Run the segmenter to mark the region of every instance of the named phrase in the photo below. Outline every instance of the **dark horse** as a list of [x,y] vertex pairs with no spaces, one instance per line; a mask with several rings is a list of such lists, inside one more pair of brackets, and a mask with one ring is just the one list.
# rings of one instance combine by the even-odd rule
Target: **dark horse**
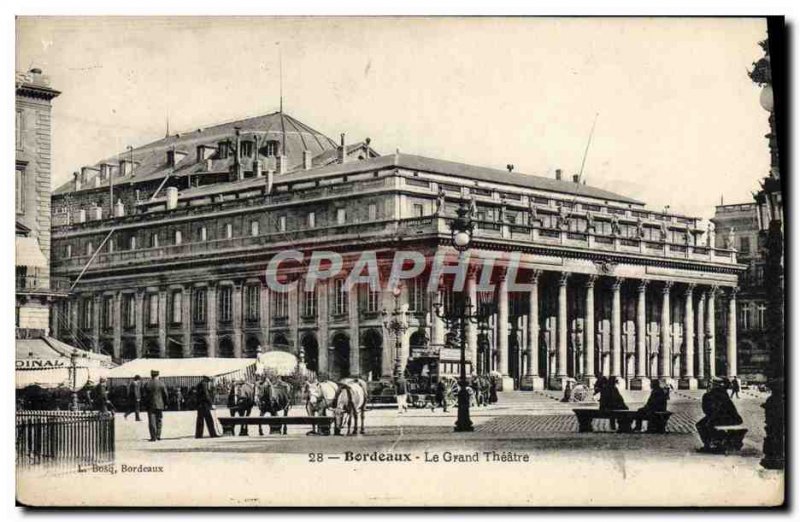
[[[259,405],[261,417],[268,412],[274,417],[278,416],[279,411],[283,411],[285,417],[288,416],[289,409],[292,404],[292,388],[289,384],[279,380],[275,384],[267,378],[260,386]],[[283,435],[287,433],[287,428],[284,423],[282,430]],[[263,435],[261,426],[259,426],[259,433]],[[274,431],[271,428],[270,432]]]

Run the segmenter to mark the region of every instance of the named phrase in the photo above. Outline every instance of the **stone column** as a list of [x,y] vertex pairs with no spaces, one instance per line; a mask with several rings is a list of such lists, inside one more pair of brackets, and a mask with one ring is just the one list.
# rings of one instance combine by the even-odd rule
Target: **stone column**
[[121,356],[121,345],[122,323],[121,305],[122,295],[120,292],[116,292],[113,297],[113,355],[114,359],[119,359]]
[[497,321],[498,319],[497,333],[498,337],[497,342],[498,349],[497,358],[497,367],[502,376],[502,390],[508,391],[513,389],[513,380],[509,375],[509,348],[508,344],[509,328],[509,300],[507,274],[503,270],[499,276],[498,301],[498,308]]
[[541,274],[541,270],[532,270],[530,277],[530,283],[532,286],[529,296],[529,310],[527,324],[528,331],[527,362],[525,375],[521,383],[521,388],[531,390],[540,390],[544,388],[544,380],[539,374],[539,281]]
[[137,290],[135,294],[135,311],[136,315],[135,320],[135,337],[136,357],[139,358],[143,356],[144,319],[143,306],[145,293],[141,290]]
[[719,288],[713,285],[708,294],[706,333],[708,349],[708,367],[707,378],[712,378],[716,377],[716,355],[715,351],[716,337],[716,319],[715,314],[716,296]]
[[615,278],[612,282],[612,322],[611,326],[612,330],[611,376],[616,377],[620,379],[622,373],[621,369],[622,365],[622,346],[621,303],[621,286],[624,278]]
[[636,368],[635,377],[631,382],[631,389],[638,390],[650,390],[650,380],[647,375],[646,324],[646,292],[648,280],[641,280],[638,285],[637,290],[636,315]]
[[731,288],[728,306],[727,351],[727,378],[734,378],[737,374],[737,322],[736,299],[736,294],[739,288]]
[[696,323],[695,327],[696,333],[696,349],[698,353],[697,362],[697,377],[699,382],[699,386],[704,386],[705,372],[706,342],[705,337],[705,312],[706,292],[704,291],[699,294],[696,313]]
[[[478,344],[478,330],[477,325],[468,320],[466,326],[467,348],[467,360],[472,362],[472,372],[477,374]],[[472,306],[472,313],[476,313],[478,306],[477,292],[476,285],[476,268],[470,267],[466,284],[466,290],[468,299]]]
[[287,296],[289,337],[289,342],[293,350],[293,353],[299,356],[300,350],[299,336],[300,310],[300,295],[302,282],[300,280],[289,292]]
[[[354,285],[349,288],[347,293],[348,305],[348,317],[350,344],[350,376],[360,376],[360,353],[361,351],[359,325],[358,294],[358,286]],[[405,364],[407,359],[408,343],[404,338],[403,354],[401,356],[402,366],[405,370]]]
[[662,292],[661,327],[661,339],[659,351],[661,364],[659,378],[665,380],[668,385],[671,381],[671,313],[670,292],[672,285],[672,281],[667,281],[663,283]]
[[595,297],[594,293],[597,276],[592,274],[588,276],[585,286],[585,311],[584,330],[585,334],[584,353],[584,373],[587,379],[588,386],[592,387],[596,381],[595,358]]
[[262,284],[260,288],[260,310],[259,323],[261,335],[261,343],[262,351],[267,351],[267,348],[270,344],[270,323],[272,314],[271,307],[271,291],[267,284]]
[[[317,298],[318,352],[318,372],[324,374],[327,378],[328,368],[329,340],[329,334],[328,325],[329,321],[328,304],[328,283],[326,279],[325,281],[318,281],[315,286]],[[385,350],[382,358],[386,358]],[[386,336],[384,331],[384,340]],[[268,339],[268,335],[265,339]]]
[[159,358],[166,358],[167,329],[168,327],[167,300],[167,291],[163,289],[159,291],[158,318],[159,351]]
[[[446,328],[444,321],[435,314],[432,307],[432,344],[439,346],[443,346],[445,342]],[[441,303],[444,307],[444,288],[440,286],[433,295],[433,299],[434,303]],[[387,308],[389,311],[393,310],[394,305],[393,300],[391,297],[391,288],[386,291],[389,295],[391,302]]]
[[560,274],[558,294],[557,346],[556,372],[552,387],[559,389],[564,389],[568,377],[567,372],[567,342],[568,344],[567,284],[570,273],[564,272]]
[[207,322],[207,331],[206,340],[208,348],[208,357],[217,357],[218,345],[218,332],[217,309],[217,285],[211,282],[207,288],[207,312],[206,316]]
[[182,291],[181,305],[182,344],[182,352],[184,359],[192,356],[191,336],[193,319],[191,312],[192,287],[188,285],[185,285]]
[[698,385],[695,373],[694,356],[695,358],[694,332],[695,328],[694,321],[693,294],[695,284],[689,284],[685,293],[684,335],[685,359],[684,374],[679,383],[679,387],[692,390],[697,389]]
[[242,284],[239,282],[234,282],[232,294],[232,336],[234,352],[234,358],[240,358],[243,356],[242,337],[242,324],[243,320],[242,299]]

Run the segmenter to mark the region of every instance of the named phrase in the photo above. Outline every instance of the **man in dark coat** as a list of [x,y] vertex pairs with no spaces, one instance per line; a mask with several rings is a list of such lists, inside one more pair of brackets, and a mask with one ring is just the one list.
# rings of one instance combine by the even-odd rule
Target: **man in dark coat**
[[705,416],[696,423],[697,431],[703,443],[705,450],[713,450],[712,445],[717,426],[736,426],[742,424],[743,421],[731,399],[728,395],[723,381],[717,380],[712,381],[711,389],[704,394],[702,398],[702,408]]
[[161,440],[162,422],[163,412],[166,408],[169,402],[169,398],[167,389],[163,382],[158,378],[159,372],[154,369],[151,373],[151,379],[145,386],[145,393],[147,397],[148,423],[150,437],[150,441]]
[[735,394],[737,399],[739,398],[740,384],[738,380],[738,378],[734,377],[731,381],[731,385],[730,389],[731,389],[730,397],[733,398]]
[[[669,399],[669,395],[661,385],[660,381],[656,379],[653,379],[651,385],[652,386],[650,394],[645,405],[637,410],[640,413],[648,414],[654,412],[667,412],[667,403]],[[639,431],[641,430],[643,421],[640,416],[636,421],[635,429]]]
[[129,383],[128,390],[128,408],[124,416],[126,419],[131,413],[135,413],[135,421],[141,421],[140,416],[142,393],[142,384],[140,375],[135,375],[134,379]]
[[94,397],[95,402],[97,410],[103,413],[109,413],[109,405],[113,411],[113,406],[110,402],[108,398],[108,394],[106,386],[106,379],[102,376],[95,388]]
[[214,409],[213,398],[210,388],[210,377],[204,376],[198,384],[196,388],[197,412],[195,438],[203,438],[204,423],[208,430],[210,437],[219,437],[215,429],[214,420],[211,414],[211,410]]
[[[607,378],[603,387],[600,392],[599,408],[601,411],[608,410],[629,410],[617,387],[617,378],[612,376]],[[610,421],[610,426],[612,430],[616,430],[616,419],[612,418]]]
[[437,406],[441,406],[444,412],[447,412],[447,404],[445,394],[445,383],[441,380],[439,380],[436,385],[434,391],[434,403],[431,408],[433,412]]

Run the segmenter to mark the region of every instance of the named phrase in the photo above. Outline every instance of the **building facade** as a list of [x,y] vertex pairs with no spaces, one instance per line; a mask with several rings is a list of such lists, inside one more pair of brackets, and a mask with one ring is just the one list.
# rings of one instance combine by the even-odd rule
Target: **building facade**
[[[78,282],[73,296],[59,308],[64,322],[52,323],[60,339],[79,341],[122,360],[138,357],[252,357],[260,350],[282,349],[298,354],[310,368],[333,379],[356,374],[372,380],[393,375],[395,359],[404,367],[421,353],[447,353],[451,337],[434,312],[434,304],[452,302],[453,274],[430,277],[440,255],[456,261],[448,227],[460,205],[469,203],[476,226],[465,290],[473,302],[493,306],[490,320],[467,330],[469,371],[501,373],[505,388],[563,387],[570,378],[591,383],[598,375],[616,376],[629,388],[648,388],[650,378],[660,378],[689,389],[720,373],[717,354],[723,354],[726,375],[737,375],[736,292],[741,266],[734,250],[715,245],[697,218],[651,210],[639,201],[580,183],[577,178],[533,176],[405,154],[377,155],[367,139],[357,144],[337,143],[282,112],[168,137],[84,169],[53,194],[53,271]],[[270,260],[288,250],[338,253],[345,269],[311,287],[296,285],[287,293],[273,291],[265,281]],[[396,298],[387,284],[376,289],[364,283],[348,286],[345,272],[367,251],[373,252],[384,283],[398,251],[420,252],[427,262],[415,278],[404,281]],[[397,303],[410,326],[398,344],[383,326],[382,310],[394,310]],[[303,283],[308,278],[307,261],[281,263],[277,279]],[[455,361],[440,357],[440,371],[458,373]],[[477,258],[499,258],[492,266]]]
[[50,324],[50,306],[53,300],[66,295],[66,288],[62,279],[50,276],[51,216],[50,196],[51,192],[51,103],[60,93],[50,87],[49,80],[40,69],[32,69],[26,73],[16,73],[15,131],[15,170],[16,334],[17,338],[34,338],[48,335]]
[[765,259],[760,244],[757,208],[755,203],[718,205],[711,221],[715,224],[717,244],[736,249],[738,262],[748,268],[740,274],[739,284],[737,321],[738,347],[738,372],[741,378],[749,382],[765,383],[767,379],[770,349],[767,340],[766,320],[767,298],[764,287],[765,267]]

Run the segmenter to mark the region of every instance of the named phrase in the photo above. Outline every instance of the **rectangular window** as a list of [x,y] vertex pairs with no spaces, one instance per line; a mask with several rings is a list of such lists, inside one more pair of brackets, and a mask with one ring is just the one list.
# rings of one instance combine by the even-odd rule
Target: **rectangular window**
[[23,127],[24,123],[23,112],[22,110],[16,110],[16,150],[22,151],[24,146],[23,143],[23,134],[24,130]]
[[334,315],[344,315],[348,313],[348,297],[349,293],[347,290],[344,279],[338,279],[334,281]]
[[316,227],[316,223],[315,212],[309,212],[307,216],[307,224],[308,228],[314,228]]
[[750,255],[750,237],[743,236],[739,238],[739,253],[743,255]]
[[113,318],[113,297],[104,297],[102,301],[101,310],[101,328],[104,330],[108,330],[112,328]]
[[363,310],[367,312],[378,312],[380,305],[380,295],[381,295],[379,290],[373,290],[372,286],[368,284],[362,286],[363,290],[362,298],[363,304]]
[[424,215],[424,206],[421,204],[413,204],[413,217],[423,217]]
[[200,240],[202,241],[206,241],[207,239],[207,228],[204,226],[203,225],[200,229]]
[[311,318],[316,317],[317,311],[317,294],[315,289],[310,291],[303,291],[303,304],[302,308],[303,312],[303,317]]
[[123,297],[123,308],[124,324],[125,328],[131,328],[135,327],[136,323],[136,313],[135,296],[132,294],[125,294]]
[[286,230],[286,217],[286,215],[279,216],[279,227],[278,227],[280,232],[285,232]]
[[288,315],[288,293],[279,290],[272,293],[272,317],[275,319],[285,319]]
[[129,246],[130,250],[135,250],[136,248],[136,236],[132,236],[130,237]]
[[147,326],[154,326],[158,324],[159,306],[159,295],[156,293],[148,293],[147,296]]
[[739,310],[739,327],[742,331],[746,331],[750,329],[750,308],[749,304],[743,304]]
[[260,287],[255,285],[249,285],[245,287],[245,316],[248,321],[258,321],[260,317]]
[[760,330],[765,330],[766,326],[765,322],[766,308],[765,304],[758,304],[756,311],[756,328]]
[[347,217],[346,209],[342,208],[338,208],[340,209],[337,209],[337,223],[338,225],[342,225],[346,223]]
[[205,324],[207,320],[207,290],[204,288],[194,288],[192,295],[192,318],[194,323],[199,324]]
[[156,233],[152,233],[150,237],[150,248],[158,248],[159,244],[159,237],[157,231]]
[[93,301],[90,297],[82,300],[81,305],[81,328],[87,331],[91,331],[92,327],[93,311]]
[[251,236],[258,236],[259,234],[259,222],[257,221],[251,221]]
[[183,295],[181,290],[176,290],[171,293],[171,322],[174,324],[178,324],[182,323],[182,299]]
[[425,282],[420,279],[413,279],[409,281],[408,287],[408,310],[412,312],[421,312],[425,310]]
[[233,288],[230,286],[222,286],[219,290],[219,315],[218,315],[220,322],[227,323],[232,321]]
[[231,239],[233,237],[232,224],[228,223],[225,226],[225,236],[227,239]]
[[176,230],[175,233],[175,245],[180,245],[182,242],[182,233],[180,230]]
[[65,250],[65,258],[70,258],[72,255],[72,245],[68,244],[67,243]]
[[26,180],[26,174],[24,169],[18,167],[16,170],[16,214],[23,214],[25,211],[26,200],[25,196]]
[[370,222],[375,221],[377,218],[377,205],[375,204],[369,204],[368,209],[368,218]]

